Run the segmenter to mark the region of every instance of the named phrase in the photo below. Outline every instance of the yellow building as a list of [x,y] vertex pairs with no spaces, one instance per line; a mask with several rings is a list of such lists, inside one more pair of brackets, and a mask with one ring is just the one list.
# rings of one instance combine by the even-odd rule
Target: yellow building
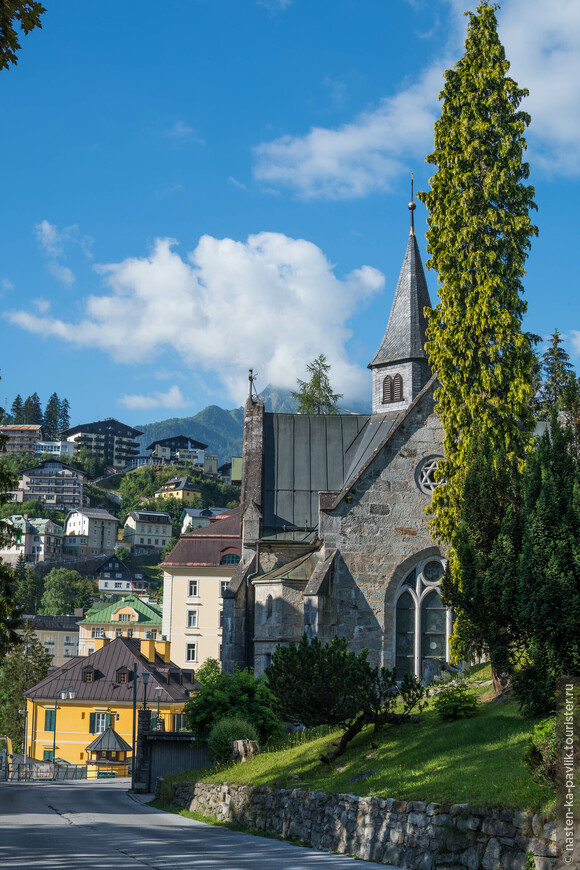
[[227,515],[213,520],[205,527],[181,536],[177,544],[160,566],[164,572],[164,589],[162,634],[171,639],[173,656],[176,663],[185,667],[200,666],[209,658],[221,659],[223,620],[223,594],[240,560],[241,544],[240,508],[236,508]]
[[87,613],[84,619],[79,620],[78,654],[82,656],[89,655],[97,650],[99,639],[105,638],[109,640],[119,637],[125,637],[137,640],[155,640],[161,632],[162,615],[159,606],[136,595],[128,595],[122,599],[103,607],[94,605]]
[[[194,671],[180,668],[169,659],[170,642],[155,640],[136,640],[120,637],[111,641],[107,638],[98,639],[98,647],[91,656],[77,658],[50,672],[46,678],[25,692],[27,711],[27,755],[38,760],[62,759],[75,764],[85,764],[95,760],[93,749],[96,737],[111,727],[120,738],[117,745],[132,744],[133,730],[133,698],[135,665],[137,669],[137,709],[146,706],[153,711],[155,724],[158,710],[166,731],[179,730],[185,726],[183,707],[194,690]],[[125,753],[121,750],[122,757],[107,755],[108,760],[113,763],[123,762]],[[142,677],[143,672],[150,673],[146,687]]]
[[172,497],[181,501],[185,504],[189,504],[201,499],[201,491],[190,481],[188,477],[175,477],[162,484],[161,488],[154,493],[154,498],[167,498]]

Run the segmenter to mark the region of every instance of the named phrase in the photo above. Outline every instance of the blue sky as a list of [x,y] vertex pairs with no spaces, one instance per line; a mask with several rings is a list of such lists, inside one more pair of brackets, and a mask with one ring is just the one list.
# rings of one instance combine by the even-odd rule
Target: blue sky
[[[323,351],[331,362],[333,386],[347,398],[370,398],[368,365],[382,338],[407,240],[410,173],[415,172],[415,189],[425,189],[431,173],[423,158],[431,149],[443,71],[460,57],[465,34],[464,3],[453,0],[137,0],[48,0],[42,28],[23,38],[18,65],[0,73],[2,200],[0,250],[1,404],[37,391],[44,405],[53,391],[70,400],[72,425],[113,415],[131,425],[193,414],[211,402],[229,408],[243,403],[250,365],[258,372],[258,389],[270,383],[292,388],[308,362]],[[558,327],[575,365],[580,369],[580,338],[575,231],[580,166],[580,5],[574,0],[505,0],[497,18],[514,79],[531,91],[525,107],[532,114],[528,154],[538,207],[539,238],[533,241],[525,284],[529,308],[525,328],[546,337]],[[417,205],[416,229],[424,259],[425,210]],[[437,276],[427,275],[433,301]]]

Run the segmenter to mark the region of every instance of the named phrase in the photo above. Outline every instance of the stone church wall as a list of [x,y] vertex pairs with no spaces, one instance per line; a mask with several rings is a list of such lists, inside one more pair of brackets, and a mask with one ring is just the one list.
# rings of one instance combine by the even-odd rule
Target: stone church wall
[[433,413],[433,395],[429,390],[408,417],[334,511],[321,511],[320,538],[339,551],[336,597],[339,618],[338,632],[348,638],[350,648],[357,652],[368,647],[371,664],[392,667],[393,650],[392,619],[394,596],[401,578],[399,569],[403,563],[409,571],[419,559],[438,554],[428,528],[428,517],[425,511],[431,497],[421,492],[417,483],[417,468],[425,458],[442,454],[442,431],[439,418]]

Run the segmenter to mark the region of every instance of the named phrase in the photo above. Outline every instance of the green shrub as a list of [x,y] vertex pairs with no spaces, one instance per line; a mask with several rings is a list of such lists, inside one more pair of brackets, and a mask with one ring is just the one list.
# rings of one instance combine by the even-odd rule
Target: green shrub
[[246,739],[258,742],[258,734],[256,729],[251,723],[244,719],[239,717],[232,717],[220,720],[211,730],[208,740],[208,744],[210,751],[220,763],[224,763],[232,759],[232,741]]
[[442,690],[437,696],[434,702],[434,707],[439,716],[444,719],[451,720],[472,717],[478,712],[478,701],[475,693],[464,684],[449,686]]
[[559,745],[556,730],[556,717],[543,720],[536,725],[529,739],[523,758],[536,781],[553,786],[555,783],[557,770],[556,766],[558,746]]

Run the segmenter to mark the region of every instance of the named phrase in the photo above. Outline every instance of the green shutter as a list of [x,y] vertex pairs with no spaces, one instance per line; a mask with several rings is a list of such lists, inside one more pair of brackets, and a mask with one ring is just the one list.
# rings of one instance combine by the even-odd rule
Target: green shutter
[[53,708],[49,710],[45,710],[45,718],[44,731],[55,731],[55,712]]
[[107,713],[106,715],[105,724],[105,730],[110,726],[111,718],[111,714]]
[[89,732],[92,734],[96,733],[95,730],[95,720],[96,714],[94,713],[90,713],[90,715]]

